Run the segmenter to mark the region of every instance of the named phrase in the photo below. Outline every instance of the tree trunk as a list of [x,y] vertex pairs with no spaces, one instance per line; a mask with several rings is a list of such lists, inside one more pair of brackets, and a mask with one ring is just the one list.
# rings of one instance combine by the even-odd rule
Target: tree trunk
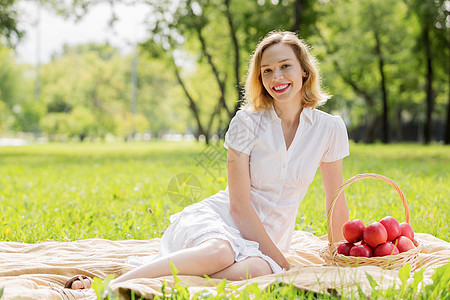
[[208,135],[205,131],[201,123],[197,106],[194,101],[192,97],[188,91],[179,73],[178,67],[176,65],[172,57],[175,74],[178,82],[182,88],[185,94],[189,101],[189,107],[196,121],[198,130],[198,134],[197,139],[200,134],[204,134],[206,143],[208,143],[209,139],[208,140]]
[[207,58],[209,65],[210,65],[219,87],[220,91],[218,102],[213,112],[210,116],[205,136],[207,135],[206,144],[209,144],[209,137],[215,117],[220,114],[221,109],[224,108],[228,115],[230,119],[234,116],[234,112],[230,112],[227,106],[225,99],[225,95],[226,89],[225,91],[226,74],[223,80],[220,79],[220,75],[218,70],[212,59],[212,58],[207,48],[206,42],[203,36],[202,29],[201,25],[196,25],[197,34],[201,44],[202,51]]
[[291,30],[291,31],[300,33],[301,28],[302,24],[302,16],[304,12],[304,1],[306,0],[297,0],[294,2],[295,18],[294,24],[293,26]]
[[230,5],[231,0],[225,0],[226,10],[226,15],[231,36],[233,44],[234,52],[234,60],[235,84],[238,100],[234,108],[234,115],[238,110],[241,105],[242,105],[243,101],[242,87],[240,83],[240,58],[239,56],[240,48],[236,34],[236,30],[233,21],[232,15],[230,10],[231,4]]
[[382,119],[382,117],[378,115],[376,116],[374,116],[368,123],[367,130],[364,142],[367,143],[374,143],[377,138],[377,134],[380,123]]
[[431,140],[432,113],[434,106],[434,96],[432,84],[433,84],[433,78],[432,59],[431,48],[429,36],[429,28],[428,24],[424,24],[423,31],[423,44],[425,48],[426,61],[427,65],[426,82],[426,117],[424,127],[424,144],[429,144]]
[[207,49],[206,42],[203,36],[202,32],[202,28],[198,24],[194,25],[196,26],[197,35],[201,44],[202,50],[202,51],[207,58],[207,60],[212,70],[220,90],[220,95],[218,100],[222,102],[222,106],[226,111],[231,120],[234,115],[234,111],[232,114],[229,110],[226,103],[225,98],[225,80],[220,80],[220,75],[214,63],[210,54]]
[[447,109],[446,126],[444,141],[444,142],[446,145],[450,144],[450,96],[448,99]]
[[401,105],[397,105],[396,112],[397,125],[396,132],[396,139],[398,142],[403,141],[403,132],[402,113],[402,107]]
[[378,31],[375,28],[374,35],[376,43],[375,48],[375,52],[378,58],[380,77],[381,75],[380,89],[381,89],[383,105],[383,128],[382,139],[383,143],[389,143],[389,124],[388,117],[389,113],[388,102],[388,98],[386,86],[386,80],[384,70],[384,60],[381,49],[381,44]]

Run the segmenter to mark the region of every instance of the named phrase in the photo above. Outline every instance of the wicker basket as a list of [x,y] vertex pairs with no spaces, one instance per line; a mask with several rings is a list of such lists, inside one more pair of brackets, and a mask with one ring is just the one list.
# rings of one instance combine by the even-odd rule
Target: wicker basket
[[406,223],[410,223],[410,215],[409,208],[403,193],[397,184],[387,177],[381,175],[368,173],[369,174],[359,174],[349,179],[342,184],[333,196],[327,214],[327,231],[329,244],[320,253],[323,259],[329,264],[354,267],[371,265],[372,266],[377,266],[386,269],[398,269],[407,263],[410,263],[413,270],[414,270],[418,255],[421,249],[421,245],[416,240],[412,240],[416,247],[416,248],[410,250],[399,254],[379,257],[370,257],[372,258],[348,256],[337,253],[337,246],[342,242],[332,242],[332,216],[336,200],[346,187],[359,180],[369,178],[379,179],[391,185],[398,193],[404,207],[405,219]]

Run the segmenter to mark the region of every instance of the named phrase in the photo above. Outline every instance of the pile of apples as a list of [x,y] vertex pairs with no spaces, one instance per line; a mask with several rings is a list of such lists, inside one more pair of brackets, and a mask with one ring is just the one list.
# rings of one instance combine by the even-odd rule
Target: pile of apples
[[347,242],[339,245],[337,249],[338,253],[348,256],[371,257],[375,257],[398,254],[416,248],[413,242],[414,236],[414,232],[409,223],[399,223],[396,219],[391,216],[387,216],[378,222],[374,222],[366,227],[362,221],[357,219],[347,222],[343,225],[343,234]]

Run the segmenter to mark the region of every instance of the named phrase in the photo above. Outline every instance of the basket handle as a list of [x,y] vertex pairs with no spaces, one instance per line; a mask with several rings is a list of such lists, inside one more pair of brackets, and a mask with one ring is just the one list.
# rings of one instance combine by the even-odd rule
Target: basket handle
[[344,182],[338,189],[334,194],[331,200],[329,208],[327,212],[327,228],[328,240],[331,245],[332,241],[332,216],[336,200],[344,190],[348,186],[353,183],[359,180],[367,178],[371,178],[378,179],[387,183],[391,185],[396,190],[399,195],[401,200],[404,207],[405,215],[405,219],[408,224],[410,223],[410,213],[408,205],[404,194],[398,185],[392,180],[384,176],[378,174],[370,173],[363,174],[358,174]]

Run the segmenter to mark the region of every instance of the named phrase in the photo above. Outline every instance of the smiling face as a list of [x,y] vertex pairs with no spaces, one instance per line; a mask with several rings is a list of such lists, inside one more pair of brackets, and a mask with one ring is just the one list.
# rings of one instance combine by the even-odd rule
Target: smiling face
[[275,102],[283,102],[300,101],[301,97],[301,90],[305,73],[302,69],[300,64],[291,46],[281,43],[270,46],[264,50],[261,59],[261,75],[263,86]]

